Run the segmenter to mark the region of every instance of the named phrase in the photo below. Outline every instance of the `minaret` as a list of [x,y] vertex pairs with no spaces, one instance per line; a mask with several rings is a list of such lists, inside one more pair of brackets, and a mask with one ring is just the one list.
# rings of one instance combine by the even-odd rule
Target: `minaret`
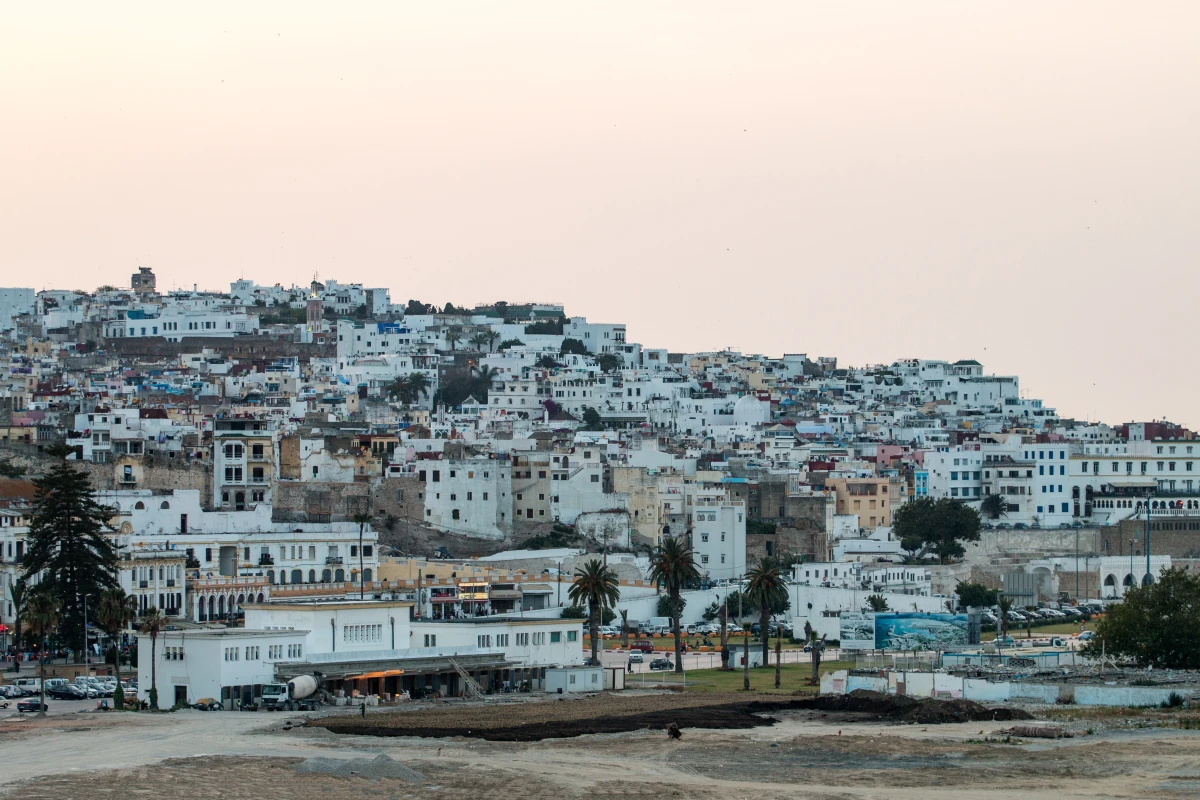
[[323,332],[323,306],[319,292],[321,285],[318,280],[318,273],[314,273],[314,277],[310,287],[310,294],[306,308],[306,319],[307,333],[312,334]]

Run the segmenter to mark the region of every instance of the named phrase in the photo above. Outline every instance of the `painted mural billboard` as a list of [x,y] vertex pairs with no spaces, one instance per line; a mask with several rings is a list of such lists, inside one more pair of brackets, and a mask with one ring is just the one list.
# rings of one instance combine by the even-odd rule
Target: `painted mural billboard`
[[866,612],[858,613],[844,612],[840,619],[841,645],[842,649],[907,650],[947,650],[964,646],[970,642],[970,621],[967,614],[903,612]]

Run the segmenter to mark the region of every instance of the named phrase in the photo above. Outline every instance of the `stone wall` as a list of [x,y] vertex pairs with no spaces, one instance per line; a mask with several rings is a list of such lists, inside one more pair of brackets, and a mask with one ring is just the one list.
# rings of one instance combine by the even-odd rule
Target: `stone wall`
[[147,358],[164,359],[176,357],[185,352],[196,352],[206,348],[224,356],[245,360],[272,360],[282,357],[296,357],[305,362],[312,358],[332,358],[336,356],[336,344],[306,344],[277,339],[269,336],[247,335],[229,338],[211,337],[184,337],[178,342],[170,342],[162,337],[117,338],[105,341],[105,349],[123,358]]
[[[1150,545],[1152,555],[1169,555],[1174,559],[1200,557],[1200,515],[1190,517],[1184,516],[1151,518]],[[1102,528],[1100,545],[1105,556],[1128,555],[1132,539],[1135,554],[1145,555],[1145,533],[1146,523],[1144,519],[1138,520],[1125,520],[1114,526]]]

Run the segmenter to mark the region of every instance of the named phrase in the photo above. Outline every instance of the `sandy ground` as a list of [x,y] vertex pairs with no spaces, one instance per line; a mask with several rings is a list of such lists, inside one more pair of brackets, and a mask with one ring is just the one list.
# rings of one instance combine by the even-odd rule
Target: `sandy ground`
[[[957,798],[1006,798],[1194,797],[1200,794],[1200,733],[1183,730],[1121,730],[1064,740],[1010,744],[982,742],[997,725],[974,723],[922,727],[883,725],[816,719],[806,713],[781,712],[777,725],[736,731],[685,729],[682,741],[672,741],[659,731],[641,731],[526,743],[490,742],[464,738],[442,739],[379,738],[336,734],[322,728],[295,727],[302,716],[185,712],[170,714],[92,714],[0,724],[0,796],[26,798],[144,794],[158,797],[313,798],[386,797],[477,798],[490,795],[541,798],[572,796],[887,798],[934,800]],[[373,757],[382,752],[425,775],[420,783],[295,773],[295,765],[306,757]],[[481,719],[495,712],[480,708]]]

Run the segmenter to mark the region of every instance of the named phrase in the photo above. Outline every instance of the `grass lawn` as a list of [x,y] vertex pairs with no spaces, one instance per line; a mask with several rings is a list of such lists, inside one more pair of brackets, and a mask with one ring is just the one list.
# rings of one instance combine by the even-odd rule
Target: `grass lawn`
[[[753,668],[749,671],[751,687],[755,694],[776,694],[789,695],[798,691],[816,693],[818,687],[806,685],[811,675],[811,665],[807,663],[781,665],[781,689],[774,688],[775,667]],[[685,689],[689,692],[734,692],[743,690],[743,671],[739,669],[727,671],[716,669],[690,670],[683,676],[686,680]],[[627,676],[627,687],[632,688],[680,685],[680,676],[670,673],[646,673],[643,685],[643,673]],[[820,669],[821,674],[835,670],[853,668],[853,663],[841,661],[822,661]]]
[[[1046,636],[1068,636],[1080,633],[1079,622],[1069,622],[1060,624],[1032,628],[1033,637]],[[1009,626],[1008,635],[1015,639],[1027,638],[1024,626],[1019,627],[1014,623]],[[981,634],[981,641],[990,641],[996,638],[996,632],[986,632]],[[1095,630],[1095,620],[1084,623],[1086,630]]]

